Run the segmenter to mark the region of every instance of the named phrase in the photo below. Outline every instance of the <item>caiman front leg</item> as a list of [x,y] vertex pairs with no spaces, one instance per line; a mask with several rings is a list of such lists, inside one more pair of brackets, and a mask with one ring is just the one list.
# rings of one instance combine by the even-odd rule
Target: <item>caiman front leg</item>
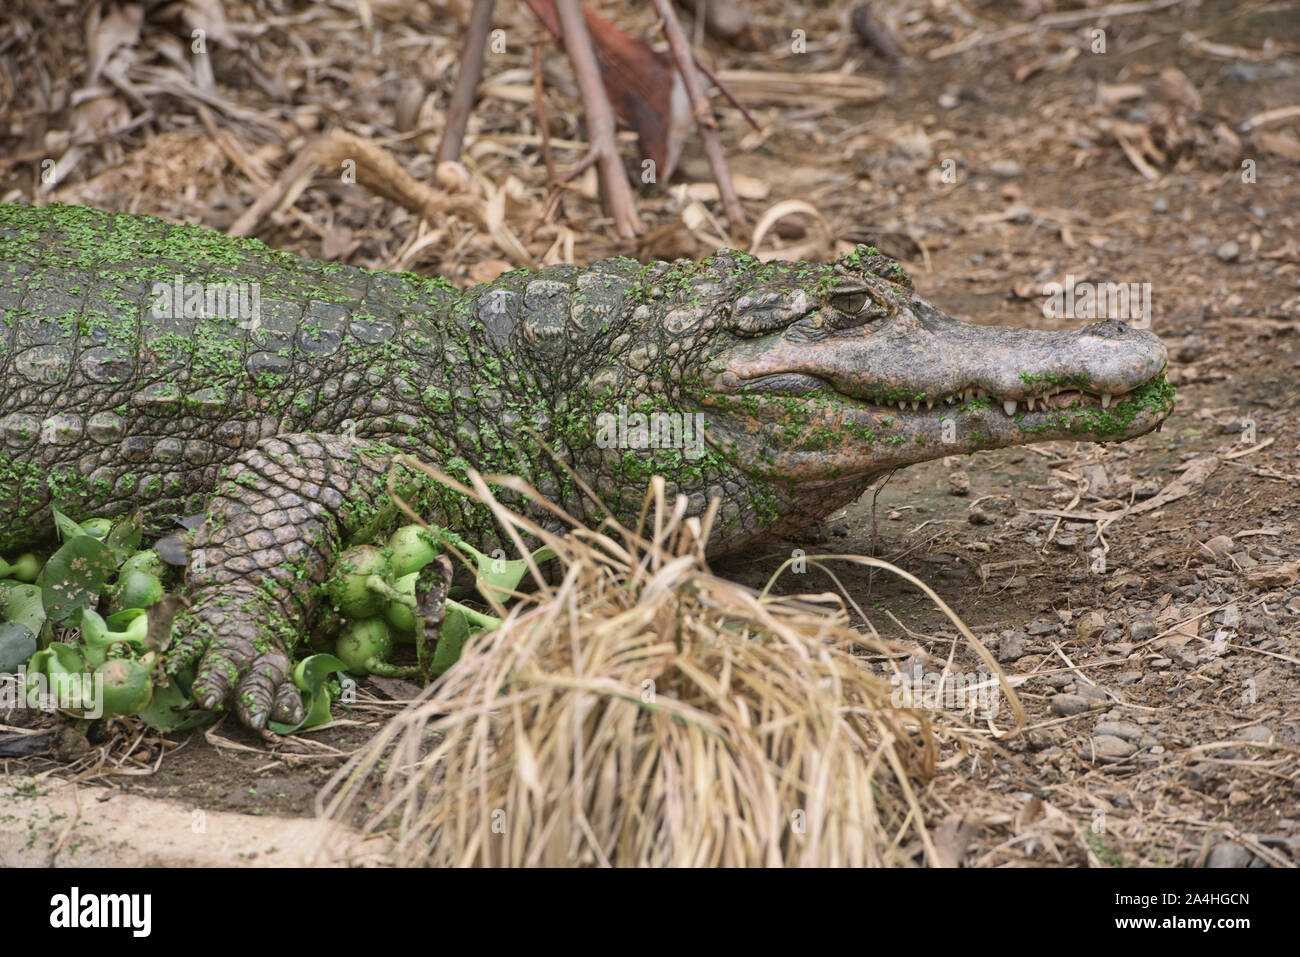
[[209,504],[203,525],[197,531],[186,574],[189,608],[177,621],[166,670],[173,674],[199,661],[192,690],[198,707],[212,711],[233,702],[243,724],[260,731],[269,718],[295,725],[305,715],[302,700],[292,681],[290,653],[311,619],[323,583],[341,544],[388,510],[387,475],[397,450],[335,435],[295,434],[261,441],[229,467]]

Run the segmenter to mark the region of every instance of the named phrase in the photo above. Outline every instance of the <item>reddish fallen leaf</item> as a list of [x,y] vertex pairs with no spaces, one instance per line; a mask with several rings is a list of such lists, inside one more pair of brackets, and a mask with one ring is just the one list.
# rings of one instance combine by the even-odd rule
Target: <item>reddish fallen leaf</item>
[[[584,7],[584,14],[601,73],[601,78],[611,105],[618,119],[637,133],[642,155],[654,162],[656,179],[666,182],[676,165],[686,134],[694,123],[681,83],[668,54],[656,51],[614,24]],[[562,34],[553,0],[525,0],[547,30],[558,40]]]

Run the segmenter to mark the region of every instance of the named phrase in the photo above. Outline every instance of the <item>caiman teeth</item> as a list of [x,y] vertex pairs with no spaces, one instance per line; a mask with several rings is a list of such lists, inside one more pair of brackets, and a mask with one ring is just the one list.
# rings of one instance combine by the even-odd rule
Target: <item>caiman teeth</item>
[[1014,399],[1008,399],[1003,402],[1003,406],[1005,413],[1009,416],[1015,415],[1017,404]]

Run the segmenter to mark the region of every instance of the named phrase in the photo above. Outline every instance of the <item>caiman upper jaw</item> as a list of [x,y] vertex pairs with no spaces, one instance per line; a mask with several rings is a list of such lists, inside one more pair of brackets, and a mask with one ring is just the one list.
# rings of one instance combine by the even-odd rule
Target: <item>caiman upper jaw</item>
[[882,331],[811,342],[778,335],[738,343],[721,357],[724,372],[716,381],[724,390],[775,391],[781,379],[792,375],[817,377],[844,395],[881,405],[994,397],[1000,402],[1021,402],[1069,387],[1103,398],[1128,393],[1160,373],[1168,362],[1165,348],[1153,334],[1118,322],[1098,323],[1074,331],[1048,332],[1011,327],[978,326],[930,312],[924,319],[909,317]]

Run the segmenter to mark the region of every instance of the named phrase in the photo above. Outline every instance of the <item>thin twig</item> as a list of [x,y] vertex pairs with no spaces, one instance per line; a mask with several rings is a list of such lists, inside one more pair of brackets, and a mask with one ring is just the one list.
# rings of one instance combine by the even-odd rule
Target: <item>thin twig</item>
[[717,184],[725,215],[733,232],[745,223],[745,218],[715,129],[716,123],[707,99],[704,94],[695,67],[695,60],[684,33],[668,0],[655,0],[655,8],[661,19],[664,32],[690,100],[704,150]]
[[475,0],[471,13],[458,76],[446,113],[446,125],[437,155],[439,163],[458,161],[461,155],[465,131],[483,69],[488,35],[490,29],[495,0]]
[[696,57],[694,61],[695,65],[729,102],[736,108],[755,131],[762,132],[762,126],[754,115],[734,93],[708,65]]
[[532,49],[534,76],[534,94],[539,134],[541,138],[541,149],[547,174],[548,185],[554,187],[556,178],[553,155],[551,148],[548,119],[543,92],[543,78],[541,45],[535,42]]
[[602,83],[598,64],[579,0],[556,0],[556,9],[563,31],[564,45],[572,65],[586,111],[591,142],[598,159],[604,196],[618,232],[625,237],[633,237],[642,230],[633,195],[616,147],[614,115]]

